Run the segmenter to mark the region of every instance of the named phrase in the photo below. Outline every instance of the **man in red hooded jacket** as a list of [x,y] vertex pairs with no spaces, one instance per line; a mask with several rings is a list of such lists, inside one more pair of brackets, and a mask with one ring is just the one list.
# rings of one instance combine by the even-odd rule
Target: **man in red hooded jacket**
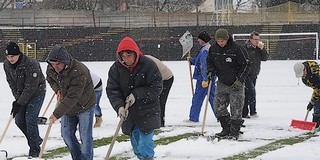
[[[153,139],[154,129],[160,128],[160,112],[159,96],[162,91],[162,78],[159,70],[155,63],[151,59],[144,56],[143,55],[136,43],[131,37],[126,37],[119,43],[116,54],[116,60],[109,70],[106,90],[108,98],[112,106],[119,116],[124,118],[125,120],[122,125],[122,132],[130,137],[131,144],[135,155],[140,159],[146,160],[153,159],[154,155],[154,143]],[[130,106],[128,109],[125,108],[126,104]]]

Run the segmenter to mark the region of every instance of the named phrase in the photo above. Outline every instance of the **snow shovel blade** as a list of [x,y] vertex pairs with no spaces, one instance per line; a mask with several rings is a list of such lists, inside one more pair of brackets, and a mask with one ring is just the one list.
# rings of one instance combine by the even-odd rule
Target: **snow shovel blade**
[[47,122],[47,118],[45,117],[38,117],[37,119],[37,123],[41,125],[45,125]]
[[294,120],[294,118],[291,122],[291,125],[290,126],[294,128],[297,128],[303,130],[309,130],[311,131],[315,129],[316,128],[316,124],[318,123],[312,122],[298,120]]

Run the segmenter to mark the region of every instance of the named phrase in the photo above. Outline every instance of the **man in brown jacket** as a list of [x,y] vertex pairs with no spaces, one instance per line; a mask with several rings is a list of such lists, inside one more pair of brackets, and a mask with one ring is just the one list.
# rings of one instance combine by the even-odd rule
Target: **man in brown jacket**
[[[93,143],[92,130],[95,101],[95,94],[92,80],[88,68],[82,63],[74,59],[67,51],[65,47],[56,45],[50,52],[47,58],[48,65],[46,73],[47,75],[47,80],[51,87],[57,95],[58,99],[58,103],[53,113],[50,117],[50,122],[54,123],[57,119],[61,118],[61,135],[71,154],[73,160],[78,160],[82,159],[89,160],[93,160]],[[79,132],[81,139],[81,144],[79,143],[75,134],[78,125]]]

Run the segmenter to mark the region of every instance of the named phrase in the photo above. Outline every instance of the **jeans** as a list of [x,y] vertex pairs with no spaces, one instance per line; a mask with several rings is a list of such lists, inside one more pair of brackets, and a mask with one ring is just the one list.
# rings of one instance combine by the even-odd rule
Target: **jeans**
[[[248,115],[250,110],[250,115],[252,115],[257,114],[256,109],[256,92],[255,88],[256,84],[256,79],[254,79],[249,77],[246,79],[245,86],[245,97],[243,109],[242,116],[244,117]],[[249,105],[249,109],[248,107]]]
[[135,125],[133,129],[132,133],[130,137],[131,144],[133,148],[134,153],[137,157],[140,160],[144,158],[152,158],[154,155],[154,143],[153,138],[154,130],[150,131],[148,134],[144,134],[140,131],[139,127]]
[[26,105],[16,114],[15,118],[15,122],[18,127],[23,133],[27,139],[28,144],[30,149],[29,150],[29,155],[36,156],[39,154],[40,150],[40,143],[42,140],[40,136],[39,135],[39,131],[38,127],[37,118],[41,109],[45,96],[45,94],[38,96],[30,99]]
[[[64,115],[61,119],[61,131],[62,137],[70,152],[73,160],[92,160],[93,158],[93,142],[92,131],[93,121],[94,107],[93,107],[88,110],[84,112],[79,114],[80,115],[70,116]],[[75,134],[77,129],[77,128],[78,123],[79,125],[79,132],[81,143],[81,145],[79,142]]]
[[102,90],[95,90],[96,98],[96,106],[95,104],[94,111],[95,117],[101,117],[102,115],[101,109],[100,106],[100,101],[102,94]]

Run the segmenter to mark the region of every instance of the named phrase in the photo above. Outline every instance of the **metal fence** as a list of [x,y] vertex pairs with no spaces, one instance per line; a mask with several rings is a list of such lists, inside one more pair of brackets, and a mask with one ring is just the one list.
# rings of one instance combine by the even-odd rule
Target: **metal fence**
[[0,26],[20,26],[43,27],[63,27],[67,26],[102,27],[122,27],[126,28],[147,27],[163,27],[186,26],[210,26],[233,25],[270,25],[293,24],[320,24],[320,11],[305,13],[298,12],[274,11],[262,11],[255,13],[234,13],[224,12],[214,13],[210,12],[202,13],[159,13],[155,12],[151,13],[115,13],[111,14],[100,11],[91,12],[87,11],[71,11],[49,10],[2,10],[0,16]]

